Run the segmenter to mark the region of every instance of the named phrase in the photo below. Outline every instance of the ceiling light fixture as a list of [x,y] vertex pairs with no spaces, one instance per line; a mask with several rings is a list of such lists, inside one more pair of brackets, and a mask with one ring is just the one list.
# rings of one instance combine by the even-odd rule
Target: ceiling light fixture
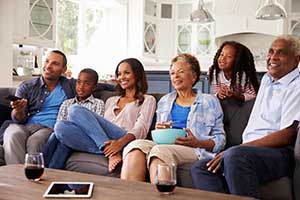
[[200,23],[207,23],[214,22],[214,20],[212,16],[208,10],[204,7],[204,3],[203,0],[199,0],[198,7],[198,9],[192,12],[190,16],[190,20],[191,22]]
[[256,15],[256,19],[267,20],[273,20],[285,18],[287,17],[287,13],[285,9],[281,4],[277,3],[277,0],[266,0],[265,4],[263,5],[257,10]]

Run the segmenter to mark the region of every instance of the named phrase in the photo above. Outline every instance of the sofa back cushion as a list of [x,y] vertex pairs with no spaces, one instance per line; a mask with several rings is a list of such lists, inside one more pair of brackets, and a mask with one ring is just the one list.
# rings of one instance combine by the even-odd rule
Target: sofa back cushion
[[106,101],[109,97],[114,96],[116,95],[115,91],[101,90],[97,90],[99,91],[95,91],[93,94],[94,97],[97,98],[102,99],[105,103]]
[[224,127],[226,134],[226,140],[227,138],[226,147],[224,148],[228,148],[232,146],[240,144],[242,141],[242,134],[248,122],[249,117],[251,113],[253,105],[254,105],[255,99],[248,101],[244,102],[240,102],[236,100],[231,98],[226,98],[228,99],[222,100],[220,102],[223,110],[224,116]]

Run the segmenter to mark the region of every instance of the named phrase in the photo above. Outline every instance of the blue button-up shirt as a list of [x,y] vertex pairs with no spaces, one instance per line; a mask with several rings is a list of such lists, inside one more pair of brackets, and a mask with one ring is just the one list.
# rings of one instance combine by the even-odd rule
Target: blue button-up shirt
[[298,67],[283,77],[278,80],[275,80],[267,73],[263,76],[258,94],[252,111],[247,125],[244,131],[243,136],[243,143],[249,142],[263,137],[269,134],[282,129],[289,127],[295,121],[300,121],[300,77]]
[[[27,118],[23,121],[19,123],[26,123],[28,117],[35,114],[40,111],[41,108],[45,99],[49,92],[47,87],[41,75],[41,77],[32,79],[33,80],[28,80],[21,83],[21,85],[17,88],[16,95],[16,96],[27,99],[28,101],[27,107],[26,107],[25,111],[27,114]],[[60,83],[68,99],[71,98],[75,97],[76,93],[75,87],[76,83],[76,79],[68,79],[64,77],[60,77]],[[13,116],[12,114],[12,119],[17,122]]]
[[[187,122],[187,128],[191,129],[191,130],[195,137],[199,140],[205,140],[210,139],[214,141],[215,145],[212,152],[207,151],[203,148],[195,148],[195,152],[199,159],[210,158],[214,157],[214,155],[223,149],[225,145],[226,141],[225,133],[223,123],[223,114],[222,109],[219,102],[217,98],[212,95],[206,94],[201,93],[200,91],[195,89],[194,91],[197,93],[196,99],[191,106],[191,109],[188,115]],[[157,108],[157,121],[165,121],[169,119],[162,119],[162,117],[169,116],[171,112],[172,106],[177,97],[177,93],[178,92],[174,91],[162,97],[158,103]]]

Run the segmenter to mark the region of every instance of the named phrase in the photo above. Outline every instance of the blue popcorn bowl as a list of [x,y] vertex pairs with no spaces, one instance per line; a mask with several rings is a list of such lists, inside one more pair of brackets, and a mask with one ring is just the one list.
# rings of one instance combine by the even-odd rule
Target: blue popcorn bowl
[[173,129],[170,128],[166,129],[156,129],[151,131],[152,139],[155,143],[160,144],[174,144],[175,140],[178,136],[185,137],[187,135],[185,130],[181,129]]

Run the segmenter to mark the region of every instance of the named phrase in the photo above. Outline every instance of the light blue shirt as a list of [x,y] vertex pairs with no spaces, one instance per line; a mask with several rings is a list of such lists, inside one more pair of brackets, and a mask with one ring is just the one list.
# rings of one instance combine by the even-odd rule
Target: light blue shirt
[[263,76],[257,97],[252,111],[247,125],[244,131],[243,136],[243,143],[249,142],[263,137],[269,134],[282,129],[289,127],[295,120],[298,121],[300,120],[300,80],[299,71],[297,67],[296,69],[292,71],[283,77],[276,81],[267,73]]
[[46,92],[46,97],[43,103],[41,108],[36,114],[29,117],[27,123],[28,124],[37,124],[45,126],[51,128],[53,128],[56,121],[59,110],[60,107],[63,102],[63,101],[67,99],[67,97],[60,83],[59,83],[52,92]]
[[[194,90],[197,94],[196,98],[191,107],[187,120],[187,128],[191,129],[192,132],[197,139],[202,140],[210,139],[214,141],[215,145],[212,152],[207,151],[203,148],[195,148],[195,152],[199,159],[209,158],[213,158],[215,154],[222,150],[225,146],[226,140],[223,123],[223,114],[222,109],[219,102],[217,98],[212,95],[206,94],[201,93],[200,90]],[[177,93],[178,92],[174,91],[162,97],[158,103],[157,108],[157,121],[167,121],[166,117],[170,115],[173,104],[177,97]]]

